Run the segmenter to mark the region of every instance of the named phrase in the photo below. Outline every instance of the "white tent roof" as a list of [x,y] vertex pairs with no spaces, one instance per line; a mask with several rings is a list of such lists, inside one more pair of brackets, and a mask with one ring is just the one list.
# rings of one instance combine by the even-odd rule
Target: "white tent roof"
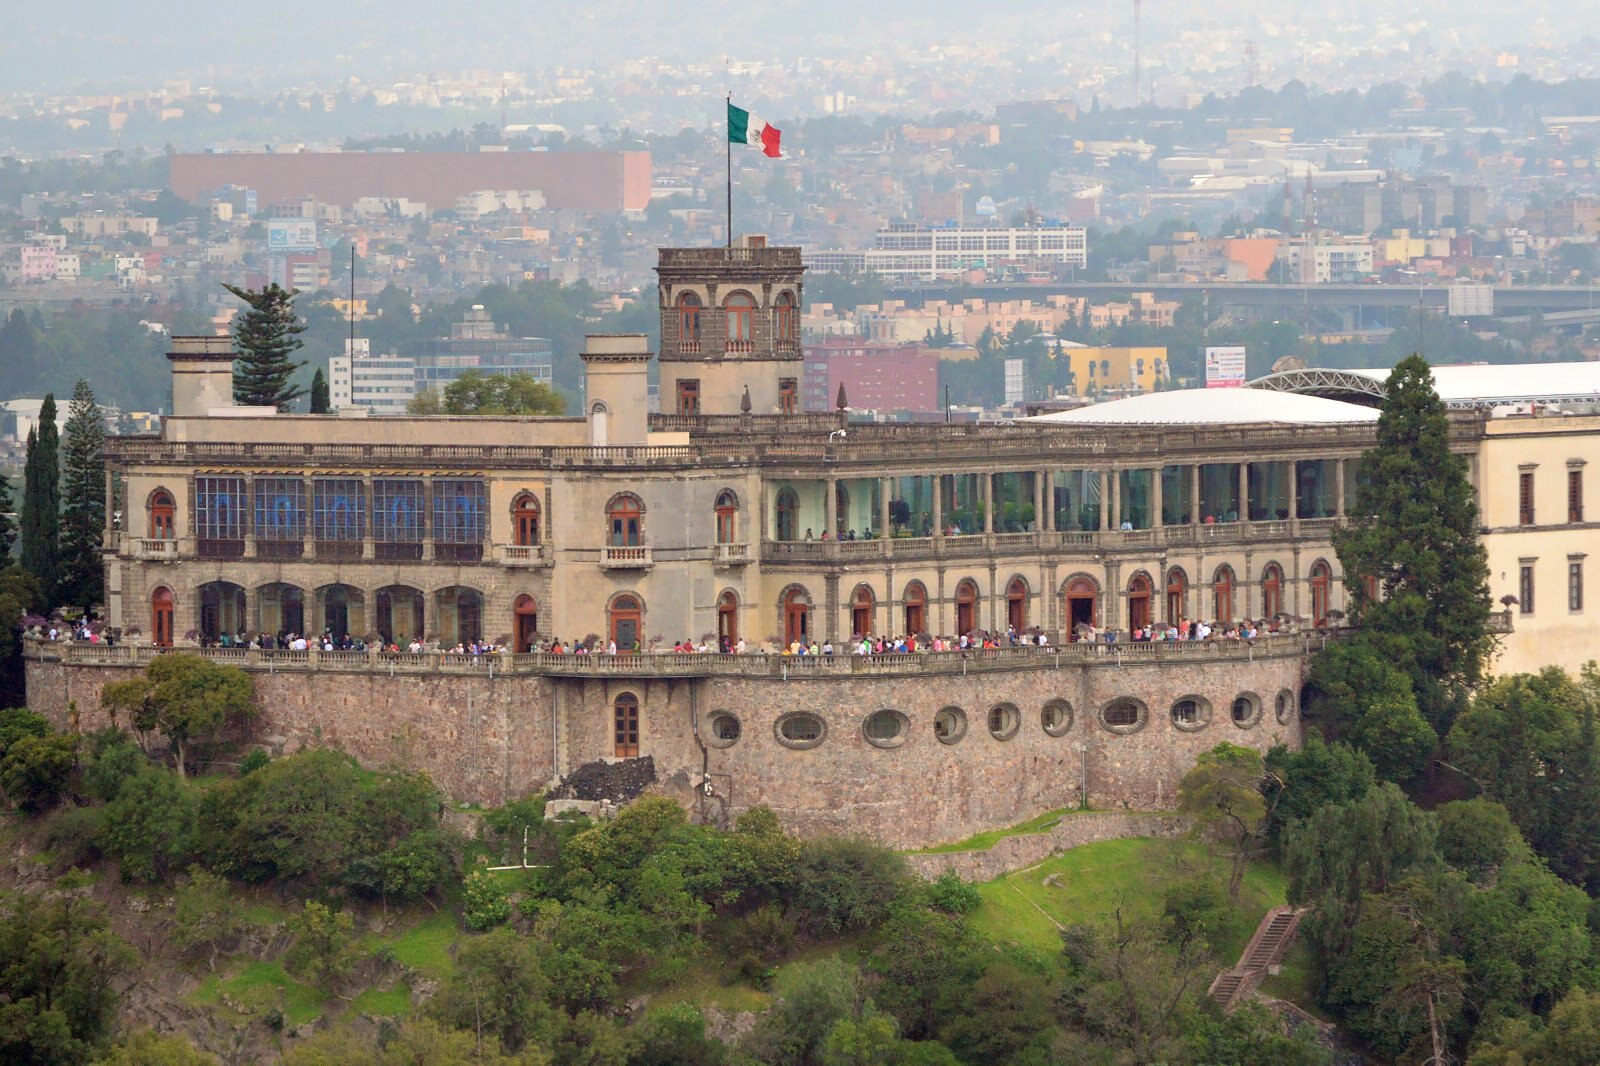
[[1036,416],[1026,421],[1091,425],[1234,425],[1263,424],[1310,425],[1374,422],[1379,418],[1377,409],[1320,397],[1247,388],[1216,388],[1155,392],[1066,411]]

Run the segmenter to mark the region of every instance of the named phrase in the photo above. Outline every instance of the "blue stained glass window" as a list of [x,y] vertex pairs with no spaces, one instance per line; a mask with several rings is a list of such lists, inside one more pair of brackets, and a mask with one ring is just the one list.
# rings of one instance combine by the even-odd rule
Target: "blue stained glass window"
[[292,542],[303,541],[305,534],[305,488],[302,478],[284,477],[262,477],[255,480],[255,530],[258,540]]
[[195,482],[196,501],[195,508],[195,530],[197,539],[220,541],[242,541],[244,537],[244,526],[248,495],[245,479],[238,477],[196,477]]
[[423,536],[425,485],[420,479],[377,479],[373,483],[374,522],[374,540],[381,543],[421,543]]
[[485,534],[486,496],[484,482],[474,479],[435,479],[434,484],[433,534],[436,544],[482,544]]
[[314,481],[313,508],[313,526],[315,539],[319,541],[360,541],[363,537],[365,505],[362,482],[358,479],[338,478],[319,478]]

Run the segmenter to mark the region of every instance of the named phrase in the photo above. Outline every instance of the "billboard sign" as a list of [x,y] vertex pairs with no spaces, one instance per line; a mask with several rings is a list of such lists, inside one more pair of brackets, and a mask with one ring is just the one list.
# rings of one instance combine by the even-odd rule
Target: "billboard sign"
[[274,219],[267,223],[268,252],[307,252],[317,250],[317,225],[314,219]]
[[1242,387],[1246,378],[1246,349],[1242,347],[1207,347],[1205,354],[1206,388]]

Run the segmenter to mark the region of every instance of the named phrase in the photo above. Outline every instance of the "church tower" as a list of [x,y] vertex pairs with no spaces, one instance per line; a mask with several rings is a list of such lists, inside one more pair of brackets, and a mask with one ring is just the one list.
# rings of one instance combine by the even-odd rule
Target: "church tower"
[[800,336],[803,264],[799,247],[768,247],[760,235],[741,236],[733,247],[660,248],[657,268],[661,335],[660,409],[666,414],[792,414],[800,411],[800,381],[803,364]]

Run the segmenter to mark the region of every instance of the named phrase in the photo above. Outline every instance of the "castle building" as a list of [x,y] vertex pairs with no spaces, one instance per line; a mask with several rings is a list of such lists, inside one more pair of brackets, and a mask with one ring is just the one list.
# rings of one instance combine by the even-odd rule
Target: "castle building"
[[[1167,806],[1194,756],[1224,739],[1261,748],[1299,741],[1298,705],[1309,654],[1338,630],[1347,595],[1331,534],[1347,520],[1377,420],[1372,379],[1303,377],[1258,388],[1157,393],[1001,424],[863,424],[797,409],[801,253],[748,241],[734,248],[661,250],[662,394],[678,400],[672,413],[648,413],[649,348],[644,335],[593,335],[585,345],[585,411],[571,418],[308,416],[232,406],[229,338],[173,338],[173,411],[157,434],[108,441],[107,612],[120,644],[30,652],[30,702],[64,720],[73,704],[91,722],[99,685],[170,647],[236,644],[206,651],[255,671],[266,736],[339,745],[368,762],[403,761],[427,769],[452,797],[502,803],[588,761],[647,756],[725,814],[768,802],[795,828],[865,831],[900,844],[954,838],[1078,801]],[[1452,439],[1487,501],[1496,598],[1504,580],[1529,582],[1513,643],[1529,622],[1578,633],[1553,653],[1583,648],[1583,481],[1600,429],[1596,416],[1499,418],[1471,409],[1452,412]],[[1203,620],[1220,629],[1260,619],[1261,639],[1130,644],[1131,628]],[[926,652],[927,638],[983,631],[1046,637],[991,652]],[[852,637],[918,633],[925,649],[909,655],[853,655]],[[1505,518],[1506,477],[1536,468],[1526,523]],[[325,633],[337,651],[250,647],[253,638]],[[650,655],[684,641],[745,646],[749,654]],[[559,655],[542,650],[557,638],[623,654]],[[796,644],[832,643],[833,656],[755,654]],[[1563,490],[1569,505],[1556,529],[1536,526]],[[505,644],[504,654],[452,654],[478,640]],[[1551,649],[1507,644],[1519,668]]]

